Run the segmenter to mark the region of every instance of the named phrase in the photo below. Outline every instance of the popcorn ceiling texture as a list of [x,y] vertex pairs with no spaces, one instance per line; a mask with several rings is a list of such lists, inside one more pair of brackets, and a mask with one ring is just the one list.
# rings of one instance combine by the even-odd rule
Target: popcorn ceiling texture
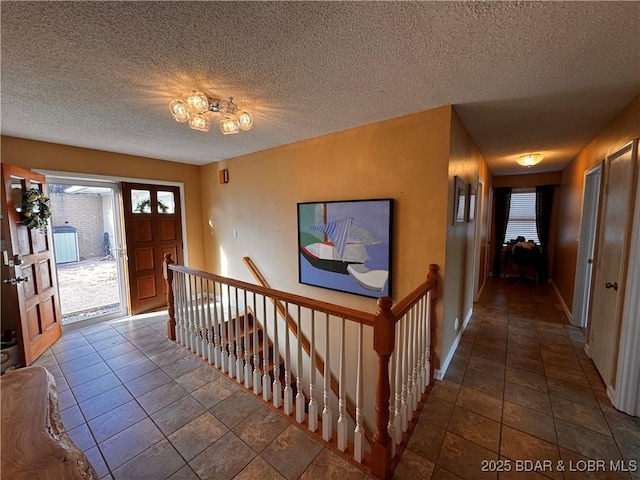
[[[203,164],[452,103],[495,174],[510,173],[514,156],[531,151],[546,151],[546,159],[539,168],[560,169],[599,131],[640,92],[640,2],[3,2],[1,12],[2,34],[2,134],[196,164]],[[215,97],[233,96],[240,107],[249,109],[256,119],[253,131],[224,137],[214,124],[208,133],[195,132],[171,119],[168,102],[196,87]]]

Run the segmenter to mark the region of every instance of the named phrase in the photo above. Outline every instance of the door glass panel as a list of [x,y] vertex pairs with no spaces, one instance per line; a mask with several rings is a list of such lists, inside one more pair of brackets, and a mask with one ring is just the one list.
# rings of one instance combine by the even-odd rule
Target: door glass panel
[[151,213],[151,195],[149,190],[131,190],[131,197],[132,213]]
[[97,186],[89,184],[57,184],[52,181],[49,185],[49,194],[52,205],[52,233],[59,290],[63,326],[69,324],[124,312],[126,303],[122,294],[122,278],[117,219],[114,189],[107,186]]
[[165,214],[175,214],[175,208],[174,193],[166,191],[157,191],[158,213]]
[[11,179],[11,190],[13,202],[15,208],[17,212],[22,212],[22,206],[21,208],[22,203],[23,193],[24,192],[23,183],[22,179],[13,177]]

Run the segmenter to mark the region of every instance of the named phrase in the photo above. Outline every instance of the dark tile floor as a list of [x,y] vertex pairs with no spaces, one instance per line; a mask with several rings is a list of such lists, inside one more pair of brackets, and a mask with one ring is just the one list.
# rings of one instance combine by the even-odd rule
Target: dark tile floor
[[[166,338],[166,314],[156,314],[101,324],[66,334],[35,363],[49,368],[57,381],[59,406],[65,426],[79,447],[86,453],[101,478],[130,480],[197,479],[332,479],[338,477],[364,480],[365,474],[267,408],[239,387]],[[630,478],[628,473],[601,472],[542,471],[544,463],[537,472],[516,472],[516,460],[544,460],[582,466],[586,460],[636,460],[640,468],[640,421],[612,409],[593,363],[584,355],[582,331],[569,325],[550,287],[495,282],[487,285],[443,381],[436,383],[422,413],[421,419],[395,473],[395,479],[553,478],[580,479]],[[499,459],[511,472],[494,472]],[[483,461],[494,471],[481,472]]]
[[[581,330],[570,325],[551,287],[492,280],[486,286],[443,381],[435,384],[394,478],[468,479],[483,478],[518,479],[640,479],[640,419],[623,414],[612,407],[596,369],[584,351],[584,336]],[[610,461],[624,461],[626,466],[638,465],[632,474],[611,471]],[[588,464],[589,460],[602,460],[604,464]],[[564,471],[558,470],[558,462],[563,462]],[[526,464],[526,460],[549,462]],[[510,471],[496,472],[497,467],[501,467]],[[482,472],[483,464],[491,471]]]

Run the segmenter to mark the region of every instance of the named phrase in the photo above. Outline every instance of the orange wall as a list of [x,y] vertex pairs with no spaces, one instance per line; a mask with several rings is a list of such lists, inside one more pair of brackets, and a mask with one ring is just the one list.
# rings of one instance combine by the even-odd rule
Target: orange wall
[[36,141],[12,137],[2,136],[1,141],[2,162],[30,169],[38,169],[67,172],[149,180],[183,182],[184,186],[188,254],[190,267],[201,268],[205,265],[202,244],[202,237],[200,187],[200,167],[192,165],[89,149]]
[[638,96],[598,135],[594,138],[562,172],[561,182],[559,223],[562,227],[559,231],[555,256],[555,267],[552,277],[554,283],[568,308],[572,307],[573,302],[579,231],[580,231],[582,201],[584,189],[584,176],[585,172],[627,143],[636,138],[640,137],[640,96]]
[[[391,197],[394,201],[393,256],[393,271],[392,298],[397,301],[426,279],[429,263],[439,264],[444,275],[448,189],[447,177],[451,107],[447,106],[432,110],[364,126],[207,165],[202,168],[203,224],[207,226],[205,233],[205,250],[207,269],[247,281],[255,282],[242,261],[243,256],[250,255],[270,284],[279,289],[369,312],[376,312],[376,300],[298,283],[297,202]],[[218,169],[229,168],[229,184],[218,184]],[[439,302],[437,318],[442,321],[441,302]]]
[[[446,209],[447,217],[446,275],[444,281],[444,318],[443,327],[436,335],[441,336],[442,350],[439,366],[449,353],[462,327],[464,320],[472,310],[475,275],[474,268],[474,246],[475,222],[453,223],[453,209],[455,189],[455,176],[459,176],[468,184],[477,185],[478,176],[482,177],[485,183],[485,188],[487,192],[491,184],[491,175],[482,156],[455,111],[451,119],[450,155],[448,170],[448,201]],[[477,221],[487,217],[487,203],[484,201],[483,209]],[[457,330],[455,326],[456,317],[459,321]]]

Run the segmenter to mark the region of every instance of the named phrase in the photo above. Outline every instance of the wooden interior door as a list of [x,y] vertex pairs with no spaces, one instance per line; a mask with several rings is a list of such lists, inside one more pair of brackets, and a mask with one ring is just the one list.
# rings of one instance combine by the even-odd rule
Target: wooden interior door
[[635,166],[637,154],[634,144],[630,144],[609,157],[606,162],[604,177],[605,182],[601,220],[598,235],[597,264],[594,282],[592,286],[593,302],[590,314],[589,337],[589,345],[590,355],[607,386],[615,389],[615,383],[625,285],[628,266],[627,262],[629,243],[629,228],[633,212],[633,203],[635,198],[636,172]]
[[122,191],[124,215],[128,278],[131,313],[136,314],[166,307],[166,284],[163,277],[163,258],[166,253],[170,253],[176,263],[183,263],[182,225],[179,187],[144,184],[122,183]]
[[[36,188],[42,192],[47,192],[44,176],[30,171],[2,163],[2,198],[3,228],[8,234],[2,236],[6,238],[3,257],[2,319],[3,329],[14,322],[20,345],[21,364],[28,366],[56,341],[62,335],[60,306],[52,245],[51,227],[45,234],[36,228],[30,230],[24,225],[19,211],[24,191],[29,188]],[[4,318],[8,312],[11,318]]]

